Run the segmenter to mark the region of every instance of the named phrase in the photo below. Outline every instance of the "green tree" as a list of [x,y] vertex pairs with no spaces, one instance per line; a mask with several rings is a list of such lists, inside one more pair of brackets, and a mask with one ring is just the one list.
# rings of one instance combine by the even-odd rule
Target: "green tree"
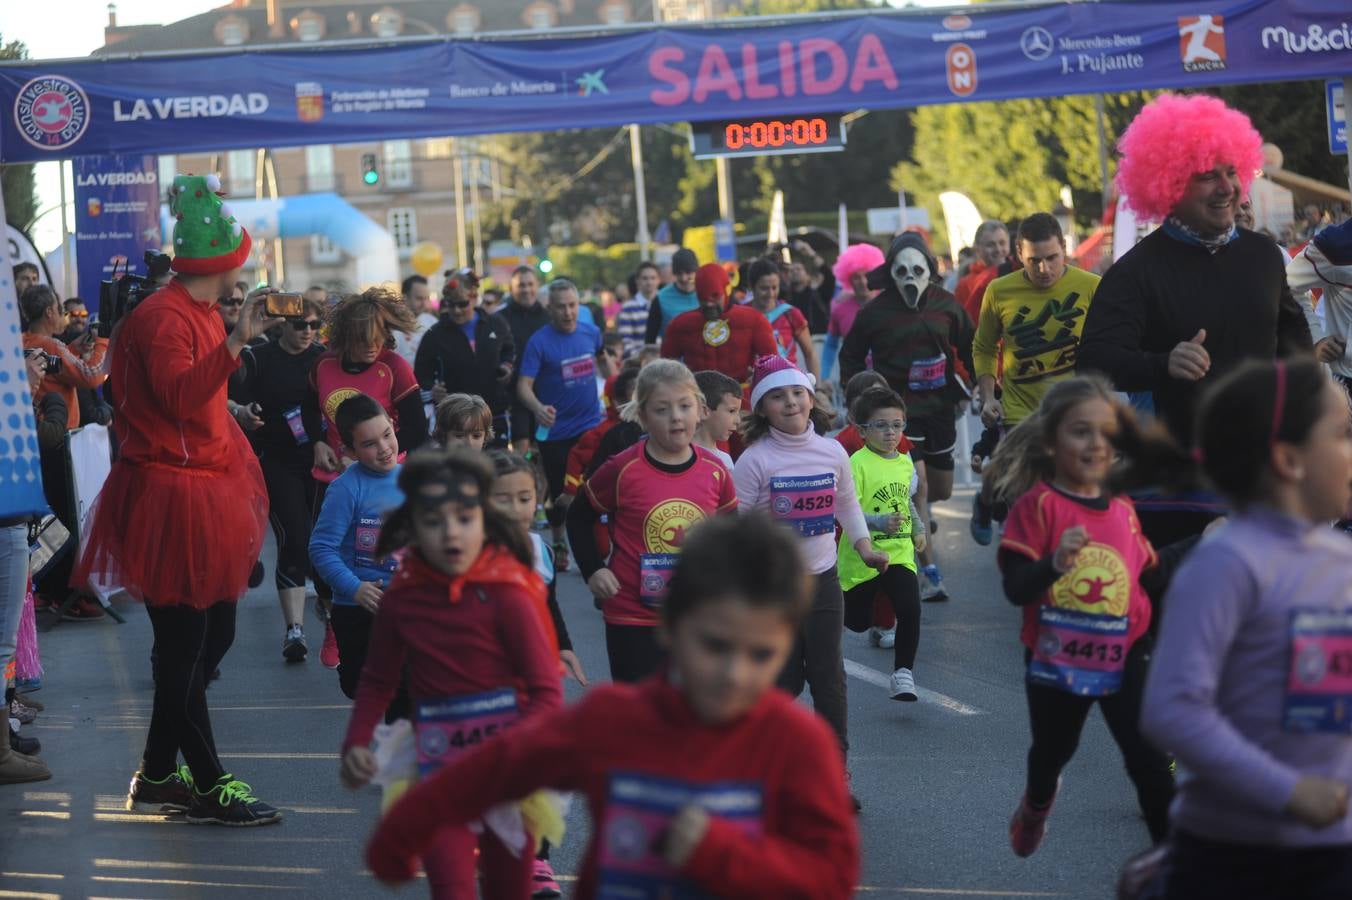
[[1275,144],[1282,150],[1286,169],[1339,186],[1347,186],[1347,156],[1329,153],[1326,137],[1325,87],[1323,81],[1298,81],[1253,85],[1238,85],[1216,88],[1208,91],[1249,116],[1265,141]]
[[[4,205],[8,222],[25,233],[35,223],[38,207],[33,164],[0,165],[0,187],[3,191]],[[16,40],[5,43],[0,36],[0,60],[18,60],[27,58],[27,47],[20,41]]]
[[[938,194],[952,189],[969,195],[983,216],[1009,219],[1058,206],[1062,184],[1071,186],[1077,216],[1085,226],[1097,220],[1102,212],[1098,138],[1093,96],[1075,96],[933,106],[916,109],[913,118],[915,133],[911,159],[892,168],[891,188],[905,190],[910,200],[929,209],[932,223],[942,222]],[[1143,93],[1104,95],[1105,131],[1109,148],[1149,96]],[[1110,157],[1110,176],[1115,169]]]

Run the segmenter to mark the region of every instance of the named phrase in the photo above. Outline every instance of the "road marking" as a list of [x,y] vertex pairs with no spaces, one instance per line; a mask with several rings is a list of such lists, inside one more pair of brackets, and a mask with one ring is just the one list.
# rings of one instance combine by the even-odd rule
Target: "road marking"
[[1019,897],[1039,898],[1044,897],[1063,897],[1069,895],[1059,892],[990,890],[908,887],[886,887],[861,885],[856,888],[857,892],[868,893],[876,892],[881,893],[926,894],[945,896],[984,897],[998,897],[1002,898]]
[[[959,714],[968,716],[985,714],[983,710],[968,705],[941,693],[918,687],[917,692],[921,701],[939,706]],[[845,659],[844,666],[847,674],[874,685],[886,689],[890,689],[890,676],[849,659]]]
[[259,760],[300,759],[313,760],[340,760],[340,753],[315,753],[299,752],[295,753],[275,752],[228,752],[219,754],[220,758],[248,759]]

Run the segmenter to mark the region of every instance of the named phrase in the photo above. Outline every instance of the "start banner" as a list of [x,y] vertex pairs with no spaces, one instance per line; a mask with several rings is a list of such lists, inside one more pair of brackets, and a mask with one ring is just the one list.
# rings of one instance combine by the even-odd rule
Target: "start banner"
[[732,19],[702,26],[625,29],[591,36],[461,40],[446,37],[369,47],[338,45],[48,62],[26,61],[0,66],[0,161],[8,163],[116,153],[174,153],[447,135],[537,131],[658,122],[725,120],[803,112],[830,112],[1023,97],[1334,77],[1352,72],[1352,14],[1346,4],[1315,0],[1146,0],[1139,2],[1081,2],[783,19],[745,24]]

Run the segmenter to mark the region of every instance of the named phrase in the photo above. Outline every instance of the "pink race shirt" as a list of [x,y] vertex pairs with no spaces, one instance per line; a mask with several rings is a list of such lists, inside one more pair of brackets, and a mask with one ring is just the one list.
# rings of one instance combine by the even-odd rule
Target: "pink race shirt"
[[320,411],[324,418],[326,429],[326,442],[338,453],[342,443],[334,422],[337,409],[342,402],[360,393],[366,394],[379,402],[390,416],[396,430],[398,426],[397,404],[410,393],[420,389],[413,371],[405,359],[393,351],[385,350],[362,372],[355,374],[344,371],[336,351],[328,351],[318,358],[311,374],[311,382],[318,394]]
[[646,439],[605,462],[583,487],[595,510],[611,515],[613,550],[609,565],[619,583],[619,592],[604,603],[603,616],[608,624],[656,626],[660,607],[686,530],[707,516],[734,510],[738,503],[731,475],[719,460],[703,448],[694,448],[698,456],[692,467],[675,475],[657,468],[646,458]]
[[[1042,599],[1040,605],[1104,616],[1128,617],[1126,641],[1128,648],[1148,629],[1151,612],[1148,598],[1138,579],[1142,571],[1156,564],[1155,552],[1143,534],[1130,500],[1114,496],[1106,510],[1092,510],[1056,492],[1043,481],[1013,504],[999,546],[1036,561],[1054,553],[1065,530],[1081,525],[1088,531],[1089,543],[1078,555],[1074,567],[1055,582]],[[1020,640],[1034,650],[1039,628],[1039,605],[1031,604],[1023,607],[1023,623]]]

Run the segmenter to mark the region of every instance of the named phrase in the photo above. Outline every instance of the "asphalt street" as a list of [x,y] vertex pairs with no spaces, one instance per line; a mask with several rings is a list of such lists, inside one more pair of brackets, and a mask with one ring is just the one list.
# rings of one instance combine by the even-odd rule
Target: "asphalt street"
[[[283,628],[269,580],[241,601],[236,641],[209,693],[217,742],[228,768],[286,815],[281,825],[250,829],[196,827],[162,817],[125,813],[122,800],[142,749],[151,701],[149,620],[134,603],[120,606],[129,622],[66,623],[41,637],[47,712],[29,732],[39,737],[55,777],[37,785],[0,787],[0,898],[55,898],[378,897],[388,893],[362,870],[361,846],[377,814],[375,790],[349,794],[337,782],[337,750],[349,708],[333,673],[318,664],[319,623],[310,620],[311,660],[288,667],[279,655]],[[1116,747],[1098,715],[1092,716],[1056,807],[1046,841],[1034,858],[1018,859],[1009,848],[1006,826],[1021,792],[1028,735],[1017,612],[1002,599],[992,548],[977,547],[967,534],[968,492],[939,508],[941,562],[952,601],[925,607],[916,676],[923,698],[914,705],[889,701],[885,689],[892,652],[869,647],[862,636],[847,634],[852,782],[865,807],[859,818],[863,855],[860,898],[1111,898],[1120,864],[1149,843]],[[593,679],[606,677],[601,620],[577,574],[563,575],[558,595],[580,656]],[[588,832],[585,810],[575,803],[569,836],[554,858],[566,891]],[[425,888],[413,884],[397,895],[424,896]],[[583,690],[570,680],[567,695],[574,700]]]

